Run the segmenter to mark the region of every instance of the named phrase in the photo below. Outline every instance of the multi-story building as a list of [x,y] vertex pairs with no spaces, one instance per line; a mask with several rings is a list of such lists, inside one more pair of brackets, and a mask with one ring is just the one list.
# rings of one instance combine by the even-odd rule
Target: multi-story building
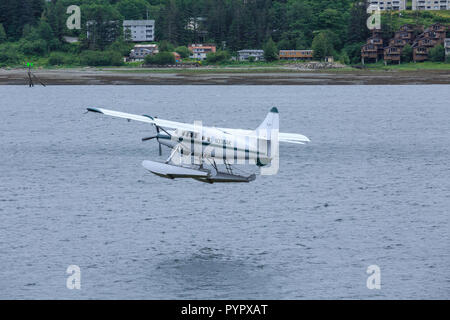
[[416,62],[427,60],[428,56],[429,50],[437,45],[444,44],[446,35],[446,27],[438,23],[436,23],[428,28],[421,34],[417,37],[413,44],[413,60]]
[[384,58],[385,62],[396,62],[401,63],[401,54],[404,48],[407,44],[409,45],[413,44],[416,32],[424,31],[423,29],[407,24],[400,26],[398,31],[395,32],[394,38],[389,41],[389,45],[384,50]]
[[450,0],[412,0],[412,10],[450,10]]
[[385,48],[384,49],[384,59],[385,63],[390,62],[396,62],[400,64],[401,60],[401,57],[402,47],[393,46],[389,46]]
[[[408,24],[405,24],[400,27],[398,31],[395,32],[394,39],[398,39],[406,41],[405,42],[406,45],[406,43],[411,44],[414,40],[414,31],[418,29],[413,26]],[[419,31],[421,32],[423,29],[423,28]]]
[[155,20],[123,20],[123,29],[125,37],[134,42],[154,41],[155,39],[154,35],[155,35]]
[[368,5],[373,5],[378,6],[381,11],[392,10],[406,10],[406,0],[380,0],[382,1],[374,0],[368,0]]
[[216,46],[211,44],[190,44],[188,47],[191,53],[190,58],[199,60],[203,60],[206,59],[207,54],[210,53],[215,53],[216,51]]
[[445,53],[446,57],[450,57],[450,38],[446,38],[444,44],[445,49]]
[[375,29],[372,31],[372,35],[369,39],[368,37],[366,44],[363,45],[361,49],[361,55],[362,63],[373,61],[377,62],[383,55],[383,40],[381,36],[381,30],[379,29]]
[[147,55],[153,55],[159,52],[158,47],[158,45],[154,44],[138,44],[140,45],[135,45],[133,49],[131,51],[129,56],[130,60],[135,61],[143,61]]
[[[413,58],[414,62],[427,60],[429,50],[437,45],[444,44],[447,40],[450,43],[450,39],[446,39],[447,27],[439,23],[436,23],[424,30],[423,26],[415,26],[407,24],[401,26],[392,39],[389,40],[388,46],[383,47],[383,40],[381,36],[381,30],[373,30],[372,36],[368,39],[366,44],[361,47],[361,56],[363,65],[366,61],[373,60],[377,61],[383,56],[385,63],[390,62],[395,62],[400,63],[402,58],[402,53],[406,45],[410,45],[413,50]],[[448,48],[446,52],[450,53],[450,48]],[[447,46],[450,46],[448,42]]]
[[238,54],[238,60],[241,61],[245,61],[249,60],[250,57],[254,57],[254,60],[257,61],[264,61],[264,50],[241,50],[237,52]]
[[311,60],[313,57],[313,50],[280,50],[279,53],[279,58],[282,60]]

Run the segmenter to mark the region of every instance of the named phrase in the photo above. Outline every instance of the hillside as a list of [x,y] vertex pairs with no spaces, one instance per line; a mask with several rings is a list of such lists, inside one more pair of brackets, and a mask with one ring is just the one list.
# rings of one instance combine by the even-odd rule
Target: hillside
[[[156,40],[168,43],[168,48],[185,47],[188,43],[209,42],[217,44],[219,49],[232,53],[242,49],[262,49],[272,38],[277,49],[315,49],[316,54],[314,58],[318,60],[331,55],[342,63],[355,64],[360,61],[360,48],[370,34],[366,27],[367,14],[364,4],[359,0],[163,0],[54,0],[49,2],[42,0],[1,0],[0,5],[0,66],[13,66],[22,65],[27,61],[35,61],[39,65],[67,65],[76,66],[123,65],[122,57],[128,53],[133,44],[125,42],[121,24],[124,19],[144,19],[148,17],[155,20]],[[435,22],[439,22],[450,25],[450,11],[421,12],[415,11],[402,11],[382,15],[382,26],[387,38],[400,26],[406,23],[428,26]],[[66,21],[69,16],[66,12],[67,7],[75,4],[81,7],[81,30],[67,30]],[[97,27],[91,37],[87,38],[86,21],[95,21],[99,27],[110,21],[115,23],[114,30]],[[78,37],[80,41],[74,44],[69,44],[64,41],[64,36]]]

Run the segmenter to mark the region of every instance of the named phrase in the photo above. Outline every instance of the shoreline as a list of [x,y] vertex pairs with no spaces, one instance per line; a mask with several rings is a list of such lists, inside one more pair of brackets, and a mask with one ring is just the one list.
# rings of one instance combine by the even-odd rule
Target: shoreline
[[[210,69],[143,69],[121,68],[79,68],[67,69],[37,69],[32,72],[47,85],[412,85],[435,84],[450,84],[450,72],[446,70],[385,71],[381,70],[350,70],[328,69],[312,71],[273,68],[259,69],[238,69],[234,68]],[[0,69],[0,85],[28,85],[27,69]]]

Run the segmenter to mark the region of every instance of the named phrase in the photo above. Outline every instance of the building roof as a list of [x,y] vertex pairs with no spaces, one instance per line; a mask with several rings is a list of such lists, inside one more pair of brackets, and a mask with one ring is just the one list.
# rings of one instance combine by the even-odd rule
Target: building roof
[[303,50],[280,50],[280,52],[301,52],[310,51],[314,51],[309,49],[305,49]]
[[156,44],[138,44],[133,47],[135,48],[158,48],[158,45]]
[[189,44],[189,47],[200,47],[198,48],[205,47],[216,47],[216,45],[214,44]]
[[146,26],[144,25],[154,24],[155,22],[155,20],[124,20],[123,23],[124,26],[129,25],[141,25]]
[[244,50],[239,50],[238,53],[264,53],[264,50],[256,49],[242,49]]

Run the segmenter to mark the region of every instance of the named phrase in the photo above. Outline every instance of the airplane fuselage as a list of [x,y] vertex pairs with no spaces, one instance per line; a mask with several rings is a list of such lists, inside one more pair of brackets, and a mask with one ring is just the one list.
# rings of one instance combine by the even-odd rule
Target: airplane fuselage
[[184,155],[192,155],[202,158],[218,160],[227,160],[227,162],[240,161],[243,165],[247,161],[260,165],[264,165],[270,163],[270,144],[265,140],[260,139],[256,136],[243,136],[233,135],[216,128],[203,128],[200,132],[196,132],[178,129],[158,134],[157,138],[160,143],[171,148],[180,145],[177,151]]

